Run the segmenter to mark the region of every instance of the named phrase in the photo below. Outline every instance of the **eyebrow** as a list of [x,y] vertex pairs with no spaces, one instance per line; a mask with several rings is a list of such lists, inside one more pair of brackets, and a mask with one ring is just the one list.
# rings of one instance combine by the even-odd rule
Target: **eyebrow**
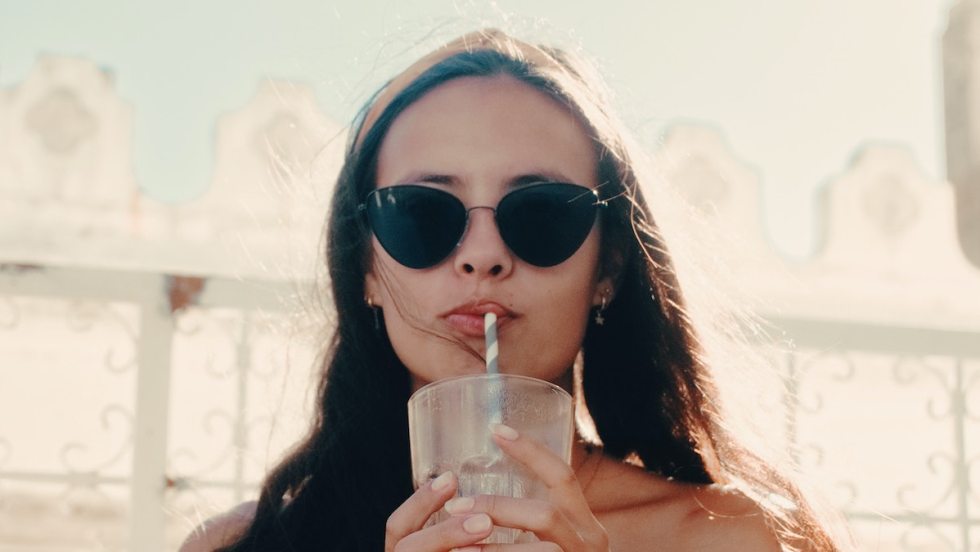
[[[530,184],[541,182],[560,182],[575,183],[575,181],[560,173],[551,171],[534,171],[511,178],[508,182],[508,187],[514,188]],[[458,186],[462,181],[458,176],[436,173],[414,173],[406,176],[405,178],[399,179],[398,184],[424,183],[444,185],[450,187]]]

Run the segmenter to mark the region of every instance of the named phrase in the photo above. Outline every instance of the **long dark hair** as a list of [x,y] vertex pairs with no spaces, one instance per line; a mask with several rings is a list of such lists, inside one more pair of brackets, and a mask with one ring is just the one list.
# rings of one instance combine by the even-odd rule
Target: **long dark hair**
[[316,417],[308,436],[266,477],[254,519],[244,534],[225,551],[270,550],[383,550],[385,520],[412,493],[406,407],[410,392],[409,373],[394,352],[383,327],[378,328],[364,298],[365,275],[369,260],[370,233],[359,214],[358,205],[373,187],[378,150],[389,127],[404,109],[439,85],[456,78],[506,76],[528,84],[568,107],[589,130],[598,152],[599,192],[611,205],[600,218],[602,269],[616,278],[616,296],[608,306],[605,325],[589,324],[582,346],[581,390],[606,455],[634,462],[650,472],[691,484],[740,483],[754,496],[780,496],[786,509],[766,500],[759,503],[788,544],[808,541],[815,550],[836,549],[793,484],[734,440],[723,428],[716,393],[694,325],[688,318],[681,289],[666,246],[642,196],[631,157],[591,68],[564,52],[527,45],[494,31],[468,36],[424,59],[383,88],[359,117],[333,194],[327,237],[327,253],[337,327],[322,360]]

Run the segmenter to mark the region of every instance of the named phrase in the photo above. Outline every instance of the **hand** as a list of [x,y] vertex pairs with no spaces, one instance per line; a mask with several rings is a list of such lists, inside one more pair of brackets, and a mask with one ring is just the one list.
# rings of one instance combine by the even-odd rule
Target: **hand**
[[385,552],[444,552],[476,543],[489,536],[493,528],[491,519],[487,514],[476,512],[468,515],[454,516],[430,527],[425,527],[427,520],[445,504],[456,493],[457,481],[453,474],[447,472],[434,479],[428,485],[423,485],[391,514],[386,523]]
[[498,424],[492,427],[494,441],[504,452],[531,471],[549,490],[550,500],[522,499],[489,495],[456,498],[446,504],[446,509],[455,516],[472,516],[479,513],[489,514],[494,525],[521,529],[533,532],[541,542],[531,544],[509,545],[484,545],[473,550],[491,551],[554,552],[609,552],[608,537],[605,530],[592,513],[572,468],[545,446],[531,439],[523,438],[512,428]]

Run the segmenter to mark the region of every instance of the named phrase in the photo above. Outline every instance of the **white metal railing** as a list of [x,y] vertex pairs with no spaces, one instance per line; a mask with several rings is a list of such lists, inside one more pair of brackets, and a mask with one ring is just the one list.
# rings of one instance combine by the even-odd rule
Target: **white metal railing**
[[[244,374],[255,371],[256,313],[288,311],[282,298],[296,295],[297,285],[281,282],[197,277],[115,270],[7,265],[0,265],[0,386],[16,389],[18,380],[5,357],[4,335],[13,336],[22,323],[14,306],[18,298],[31,297],[123,304],[136,312],[137,327],[131,334],[135,368],[131,430],[121,449],[131,465],[123,470],[36,469],[10,468],[3,461],[19,444],[8,440],[4,428],[18,419],[18,413],[0,411],[0,457],[0,522],[4,517],[3,484],[123,489],[128,492],[128,516],[120,516],[118,523],[127,523],[128,549],[153,552],[163,550],[176,538],[168,533],[188,528],[167,529],[175,496],[192,492],[229,492],[228,502],[240,501],[251,493],[261,474],[250,472],[243,451],[249,448],[248,398],[257,391]],[[980,415],[976,395],[980,393],[980,332],[904,327],[796,318],[771,318],[771,322],[793,339],[797,348],[783,358],[789,395],[783,399],[791,420],[786,435],[804,451],[815,451],[812,458],[800,459],[846,492],[835,500],[854,525],[867,548],[881,550],[974,550],[980,540],[980,497],[971,484],[971,474],[978,466]],[[188,398],[170,393],[175,381],[175,344],[182,340],[181,319],[194,310],[233,311],[238,324],[229,332],[232,379],[222,384],[233,388],[232,407],[215,418],[228,419],[230,459],[219,472],[181,475],[175,467],[173,447],[167,444],[174,412],[183,409]],[[890,422],[917,421],[908,427],[908,450],[896,444],[895,461],[908,461],[912,471],[887,474],[887,453],[880,469],[861,470],[832,459],[847,447],[833,440],[845,437],[867,417],[871,420],[870,439],[894,430]],[[914,426],[923,420],[944,436],[934,450],[919,441]],[[816,425],[826,429],[828,419],[844,419],[847,423],[822,433],[813,429]],[[888,446],[883,439],[866,444],[861,453],[878,454],[874,449]],[[833,401],[850,395],[852,411],[842,412]],[[43,395],[43,390],[21,389],[15,392]],[[40,542],[32,549],[18,544],[18,550],[45,550]],[[97,549],[81,542],[73,550]]]
[[[900,550],[942,550],[973,551],[980,542],[980,492],[971,482],[971,472],[980,465],[980,341],[980,331],[890,326],[840,321],[773,318],[772,323],[793,337],[802,352],[787,354],[785,360],[790,442],[813,447],[797,434],[796,419],[807,408],[799,403],[808,395],[801,391],[808,376],[832,359],[845,368],[834,376],[839,389],[856,382],[857,372],[873,369],[854,355],[875,356],[889,375],[881,380],[884,388],[864,388],[857,410],[882,408],[907,409],[915,416],[939,422],[935,426],[948,446],[930,451],[911,427],[889,427],[887,416],[879,431],[896,431],[900,439],[889,453],[881,455],[880,471],[850,474],[842,472],[836,474],[836,484],[847,486],[849,496],[838,504],[853,526],[874,531],[882,524],[902,526],[894,540]],[[922,474],[939,475],[940,465],[946,465],[946,478],[936,477],[931,481],[917,481],[914,472],[896,476],[885,462],[889,455],[920,455]],[[892,478],[891,501],[874,509],[860,503],[861,487],[867,487],[866,480]],[[919,403],[889,407],[889,383],[894,390],[914,384],[921,394]],[[870,449],[890,446],[887,442],[871,441],[864,444]],[[865,535],[864,540],[869,549],[878,549],[871,536]],[[908,498],[911,491],[918,491],[919,498],[913,501]],[[847,432],[850,428],[840,426],[833,431]],[[894,424],[903,424],[903,419],[894,419]],[[825,389],[817,392],[824,395],[831,391]]]
[[[164,523],[163,497],[166,487],[186,484],[169,476],[167,470],[167,427],[170,402],[171,355],[175,332],[175,313],[185,306],[195,305],[201,308],[232,308],[245,311],[277,311],[283,309],[283,298],[295,294],[296,286],[279,282],[242,281],[226,279],[93,269],[62,268],[7,264],[0,266],[0,294],[8,296],[24,296],[118,302],[136,306],[139,316],[135,347],[137,368],[131,446],[132,460],[131,477],[108,476],[97,472],[70,472],[56,473],[21,470],[4,472],[0,465],[0,480],[97,487],[101,485],[124,485],[129,487],[129,542],[139,544],[138,550],[150,552],[164,550]],[[7,365],[4,387],[16,386],[16,378]],[[248,485],[239,471],[237,480],[228,483],[240,489]],[[25,393],[34,392],[43,397],[43,390],[23,389]],[[9,413],[8,424],[17,413]]]

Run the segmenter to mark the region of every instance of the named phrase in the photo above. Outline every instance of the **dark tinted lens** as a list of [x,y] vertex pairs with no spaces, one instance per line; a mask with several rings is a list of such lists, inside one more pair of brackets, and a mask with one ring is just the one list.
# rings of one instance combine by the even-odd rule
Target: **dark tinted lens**
[[458,242],[465,228],[466,214],[464,206],[451,194],[438,190],[421,186],[400,185],[376,190],[368,195],[366,203],[367,214],[372,229],[382,246],[396,261],[410,268],[426,268],[436,265],[450,254]]
[[497,219],[499,230],[504,241],[515,254],[530,264],[542,267],[554,266],[568,259],[578,250],[588,235],[594,223],[598,199],[593,190],[577,185],[562,183],[546,183],[533,185],[519,189],[505,196],[497,208]]

